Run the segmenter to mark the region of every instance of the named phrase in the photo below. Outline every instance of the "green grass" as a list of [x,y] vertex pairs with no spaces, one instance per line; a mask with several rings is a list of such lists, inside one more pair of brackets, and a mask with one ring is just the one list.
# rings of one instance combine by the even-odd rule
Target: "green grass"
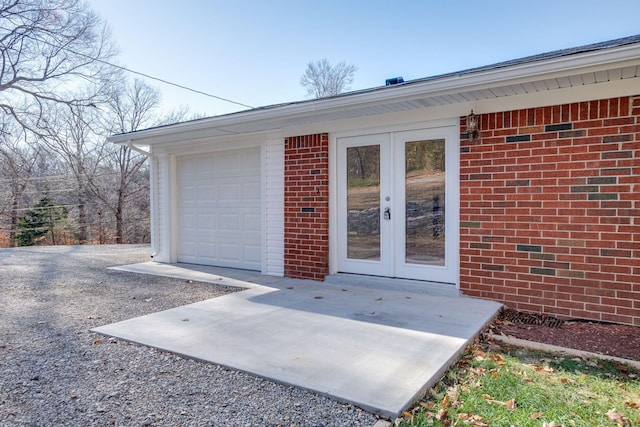
[[484,351],[479,343],[468,349],[464,356],[430,392],[427,398],[412,410],[404,413],[400,426],[554,426],[578,426],[582,427],[611,426],[640,426],[640,374],[625,365],[597,360],[585,360],[564,355],[537,352],[515,347],[492,345],[491,350]]

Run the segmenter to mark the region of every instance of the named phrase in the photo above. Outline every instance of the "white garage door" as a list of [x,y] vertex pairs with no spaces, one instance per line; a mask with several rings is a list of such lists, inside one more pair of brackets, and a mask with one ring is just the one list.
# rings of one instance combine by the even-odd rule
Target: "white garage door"
[[260,148],[253,148],[178,158],[177,166],[178,237],[177,256],[180,262],[257,270],[261,270],[261,225]]

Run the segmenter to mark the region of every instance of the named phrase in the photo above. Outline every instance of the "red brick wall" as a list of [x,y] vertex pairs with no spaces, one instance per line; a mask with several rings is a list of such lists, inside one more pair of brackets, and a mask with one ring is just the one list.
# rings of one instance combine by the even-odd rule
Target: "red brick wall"
[[285,190],[284,229],[285,234],[284,275],[290,277],[323,280],[328,273],[328,232],[329,218],[328,195],[328,133],[285,138],[285,161],[284,176]]
[[466,136],[466,119],[461,117],[461,234],[460,238],[461,288],[465,294],[498,300],[521,310],[553,314],[567,318],[580,318],[640,325],[640,95],[480,115],[481,139],[472,142]]

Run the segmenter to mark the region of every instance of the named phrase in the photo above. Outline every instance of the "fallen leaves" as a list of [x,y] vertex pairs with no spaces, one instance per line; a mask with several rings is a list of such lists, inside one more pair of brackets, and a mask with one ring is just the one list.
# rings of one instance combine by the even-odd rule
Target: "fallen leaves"
[[449,406],[449,403],[450,399],[448,395],[445,395],[443,399],[440,403],[439,406],[443,408]]
[[449,399],[451,405],[454,405],[458,403],[458,401],[460,394],[460,388],[456,383],[456,385],[449,387],[447,391],[447,396]]
[[[498,366],[502,366],[506,364],[502,355],[497,353],[490,353],[488,354],[480,350],[476,350],[474,353],[474,360],[480,362],[487,360],[495,362]],[[496,370],[491,370],[491,372],[496,372]]]
[[419,403],[420,406],[426,409],[433,409],[435,405],[435,403],[431,401],[425,402],[423,401]]
[[[494,351],[486,346],[475,345],[470,347],[459,362],[429,394],[427,400],[421,402],[410,412],[404,414],[402,425],[425,425],[485,427],[506,420],[512,425],[529,425],[541,427],[567,427],[575,425],[579,418],[589,419],[589,425],[609,425],[617,427],[640,426],[640,419],[635,415],[640,408],[637,389],[629,380],[637,378],[636,372],[619,370],[618,377],[626,382],[616,383],[615,387],[621,387],[625,394],[623,398],[613,399],[603,406],[589,414],[583,413],[581,408],[599,403],[595,400],[600,395],[591,387],[592,382],[604,382],[616,376],[615,372],[604,376],[592,375],[593,370],[612,369],[603,362],[586,359],[571,360],[561,355],[542,355],[524,350]],[[534,394],[544,390],[545,395],[555,402],[547,407],[536,401]],[[565,397],[575,396],[574,389],[581,396],[589,396],[586,402]],[[556,413],[566,414],[561,421],[555,417]]]
[[470,369],[470,373],[476,376],[485,376],[486,374],[486,369],[480,367],[478,368],[472,368]]
[[[98,338],[93,340],[92,345],[98,345],[102,343],[103,343],[103,339]],[[115,337],[109,337],[107,341],[112,344],[116,344],[118,341]]]
[[448,416],[448,411],[445,409],[440,409],[436,415],[435,418],[440,421],[444,421]]
[[555,372],[555,369],[547,365],[545,365],[533,364],[532,367],[538,372],[542,374],[549,374]]
[[462,413],[458,414],[458,419],[462,420],[464,424],[469,425],[475,427],[482,427],[489,426],[489,425],[481,416],[477,415],[473,415],[466,413]]
[[614,362],[613,364],[618,371],[627,372],[629,369],[628,365],[618,362]]
[[631,421],[622,414],[618,413],[615,409],[616,408],[613,408],[607,412],[606,415],[611,421],[616,423],[618,427],[629,426],[631,425]]
[[529,418],[532,420],[534,420],[538,419],[544,415],[544,413],[542,412],[533,412],[530,416]]
[[489,358],[497,363],[497,364],[501,366],[505,364],[504,358],[501,354],[493,353],[492,353]]
[[482,397],[490,404],[494,404],[502,406],[505,406],[508,410],[513,411],[517,406],[515,399],[511,399],[507,401],[502,401],[494,399],[489,395],[487,394],[483,394]]

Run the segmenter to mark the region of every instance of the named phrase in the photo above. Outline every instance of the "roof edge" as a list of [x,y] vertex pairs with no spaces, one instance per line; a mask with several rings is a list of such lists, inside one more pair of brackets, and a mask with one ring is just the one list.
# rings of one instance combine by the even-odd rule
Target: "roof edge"
[[113,136],[106,138],[108,142],[120,144],[161,135],[174,134],[213,127],[220,128],[246,122],[262,121],[284,116],[292,117],[339,109],[351,106],[411,98],[426,93],[434,93],[451,90],[458,88],[467,90],[477,86],[534,78],[560,72],[566,72],[617,63],[627,60],[640,58],[640,34],[634,36],[540,54],[480,67],[413,80],[389,87],[384,86],[345,93],[331,97],[278,104],[211,117],[161,126]]

